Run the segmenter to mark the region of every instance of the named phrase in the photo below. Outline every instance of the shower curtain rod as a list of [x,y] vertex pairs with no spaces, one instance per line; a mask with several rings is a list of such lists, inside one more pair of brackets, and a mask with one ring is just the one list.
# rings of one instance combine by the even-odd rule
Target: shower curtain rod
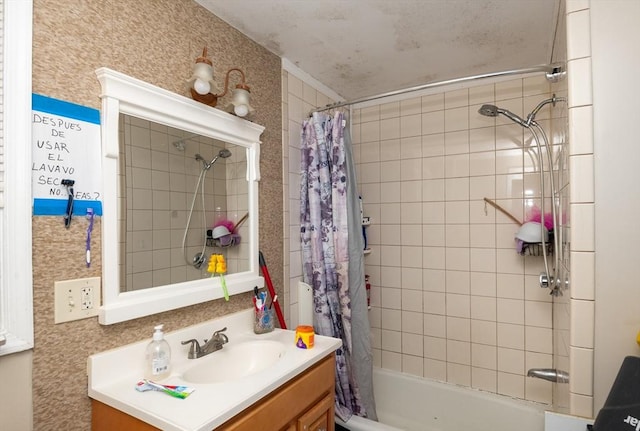
[[481,79],[525,74],[530,73],[539,73],[544,72],[548,81],[556,82],[563,78],[566,72],[562,64],[556,63],[557,64],[540,65],[527,68],[517,69],[483,74],[428,83],[400,90],[397,90],[372,96],[362,98],[351,101],[338,102],[314,109],[310,112],[309,117],[315,112],[320,112],[328,110],[389,97],[417,91],[448,85],[467,82]]

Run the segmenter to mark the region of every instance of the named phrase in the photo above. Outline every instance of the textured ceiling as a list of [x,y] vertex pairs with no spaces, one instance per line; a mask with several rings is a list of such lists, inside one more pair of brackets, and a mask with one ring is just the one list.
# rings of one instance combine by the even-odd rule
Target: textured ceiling
[[281,57],[286,59],[348,100],[448,79],[529,67],[536,65],[550,63],[560,0],[230,0],[195,0],[200,4],[249,37]]

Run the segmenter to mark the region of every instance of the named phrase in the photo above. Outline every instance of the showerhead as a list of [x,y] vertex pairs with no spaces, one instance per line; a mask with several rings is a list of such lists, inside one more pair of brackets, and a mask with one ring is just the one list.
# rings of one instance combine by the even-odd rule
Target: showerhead
[[226,149],[222,149],[218,154],[218,157],[227,158],[231,156],[232,154],[230,150]]
[[231,156],[233,154],[227,149],[223,149],[219,151],[219,152],[209,164],[209,167],[213,165],[217,160],[217,159],[221,157],[223,158],[227,158]]
[[498,109],[495,105],[485,104],[481,106],[481,107],[478,111],[481,115],[489,117],[497,117],[498,115]]
[[223,149],[219,151],[219,152],[210,162],[206,162],[206,160],[199,154],[195,154],[195,159],[202,162],[203,164],[203,168],[206,170],[210,169],[217,160],[217,159],[221,157],[223,158],[227,158],[231,156],[232,154],[230,150],[226,149]]
[[478,111],[481,115],[491,117],[496,117],[501,114],[524,127],[529,127],[529,124],[519,116],[505,109],[499,108],[497,106],[488,104],[484,104]]

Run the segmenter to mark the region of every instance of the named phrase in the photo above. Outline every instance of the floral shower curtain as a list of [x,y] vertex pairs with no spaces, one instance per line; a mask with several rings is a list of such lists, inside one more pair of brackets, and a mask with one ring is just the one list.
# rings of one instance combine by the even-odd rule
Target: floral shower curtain
[[[352,303],[349,290],[349,269],[348,164],[344,138],[345,117],[341,111],[331,116],[317,112],[303,124],[301,162],[301,237],[304,281],[313,287],[314,311],[314,324],[317,334],[341,338],[343,345],[336,353],[336,414],[345,421],[353,414],[363,417],[367,414],[353,370],[352,330]],[[360,335],[368,337],[368,333]]]

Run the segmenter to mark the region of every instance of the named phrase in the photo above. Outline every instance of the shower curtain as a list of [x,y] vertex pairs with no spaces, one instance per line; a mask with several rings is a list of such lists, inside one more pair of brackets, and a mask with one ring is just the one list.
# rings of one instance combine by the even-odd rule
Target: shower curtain
[[303,273],[303,281],[312,286],[314,305],[314,327],[318,334],[340,338],[343,346],[336,352],[336,414],[345,422],[353,414],[377,420],[372,385],[372,359],[364,279],[363,242],[361,231],[361,218],[355,181],[355,173],[348,133],[345,133],[346,119],[342,112],[336,112],[333,116],[317,113],[304,122],[302,129],[301,160],[301,234]]

